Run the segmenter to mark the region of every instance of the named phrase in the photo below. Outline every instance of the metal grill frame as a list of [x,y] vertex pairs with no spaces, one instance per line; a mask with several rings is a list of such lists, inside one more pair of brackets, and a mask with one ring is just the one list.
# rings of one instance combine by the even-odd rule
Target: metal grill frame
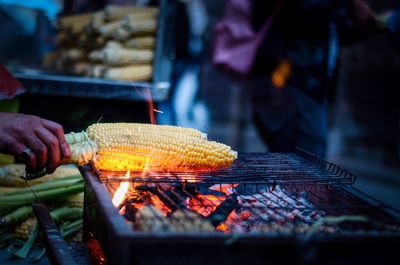
[[[176,232],[146,232],[134,231],[119,213],[112,203],[110,195],[105,185],[99,180],[99,172],[88,164],[79,168],[86,181],[85,189],[84,218],[84,239],[86,240],[94,236],[102,245],[110,264],[164,264],[170,262],[177,264],[219,264],[223,263],[236,264],[263,264],[267,258],[271,264],[285,264],[292,262],[325,260],[328,255],[332,263],[338,259],[354,260],[361,261],[364,257],[366,262],[385,263],[390,264],[397,256],[400,234],[381,231],[369,233],[346,233],[334,234],[329,236],[316,234],[311,237],[305,237],[294,234],[287,235],[256,233],[233,235],[211,232],[180,233]],[[334,188],[342,189],[356,198],[365,202],[373,207],[382,207],[384,211],[390,214],[399,216],[397,212],[351,186],[355,177],[340,168],[324,162],[305,153],[304,158],[317,164],[337,176],[341,176],[345,181],[313,183],[317,185],[330,185]],[[287,255],[288,251],[294,255]]]

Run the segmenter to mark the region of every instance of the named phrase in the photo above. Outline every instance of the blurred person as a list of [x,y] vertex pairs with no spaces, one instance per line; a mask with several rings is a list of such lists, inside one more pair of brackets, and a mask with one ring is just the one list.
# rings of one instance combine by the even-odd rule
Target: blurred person
[[224,17],[216,26],[215,37],[214,63],[235,76],[245,76],[252,82],[251,101],[254,122],[261,136],[272,152],[294,152],[297,146],[320,156],[325,155],[328,124],[327,95],[335,74],[339,53],[340,44],[362,40],[366,36],[378,31],[378,24],[370,7],[363,0],[324,0],[304,1],[276,0],[272,1],[250,0],[229,0],[227,4]]
[[[47,173],[53,173],[63,159],[68,158],[71,154],[70,148],[65,138],[63,128],[60,124],[36,116],[0,111],[0,153],[7,154],[23,158],[26,164],[28,172],[38,172],[44,168],[46,168]],[[9,76],[10,74],[0,65],[0,101],[6,100],[10,100],[16,96],[24,92],[22,86],[14,79]]]
[[390,36],[394,47],[396,48],[399,53],[400,51],[400,7],[395,10],[388,12],[384,22],[385,23],[387,24],[388,30],[390,32]]

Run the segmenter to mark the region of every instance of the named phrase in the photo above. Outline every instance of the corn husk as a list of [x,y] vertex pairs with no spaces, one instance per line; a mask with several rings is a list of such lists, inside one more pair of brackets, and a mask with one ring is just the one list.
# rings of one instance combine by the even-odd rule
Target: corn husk
[[[20,176],[25,177],[25,165],[21,164],[12,164],[0,168],[0,186],[13,187],[26,187],[26,181]],[[28,181],[30,186],[35,184],[42,183],[56,179],[62,178],[67,176],[80,174],[78,168],[74,165],[62,165],[57,168],[55,172],[47,175],[40,178]]]

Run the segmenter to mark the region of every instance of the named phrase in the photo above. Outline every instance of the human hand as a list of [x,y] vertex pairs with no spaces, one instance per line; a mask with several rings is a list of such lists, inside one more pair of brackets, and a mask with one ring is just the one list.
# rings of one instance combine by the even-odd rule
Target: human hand
[[46,167],[47,173],[53,173],[60,163],[62,159],[71,155],[68,143],[66,142],[62,126],[52,121],[46,120],[36,116],[12,113],[0,112],[0,152],[18,156],[22,154],[27,149],[32,151],[26,153],[29,157],[26,162],[27,172],[36,172]]

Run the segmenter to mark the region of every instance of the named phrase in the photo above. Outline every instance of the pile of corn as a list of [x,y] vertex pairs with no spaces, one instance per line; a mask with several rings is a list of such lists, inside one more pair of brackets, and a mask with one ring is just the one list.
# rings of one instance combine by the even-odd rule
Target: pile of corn
[[[49,174],[37,179],[26,182],[23,178],[25,175],[25,165],[21,164],[11,164],[0,167],[0,231],[2,225],[14,224],[21,222],[32,215],[31,204],[39,198],[41,202],[44,202],[53,207],[65,206],[75,208],[83,208],[83,180],[77,167],[73,165],[61,165],[53,174]],[[67,190],[70,186],[79,184],[77,188],[73,190]],[[54,194],[47,194],[55,190]]]
[[153,7],[143,7],[121,6],[110,5],[103,10],[97,12],[77,15],[66,16],[59,18],[59,33],[57,37],[57,50],[53,53],[48,54],[45,58],[44,65],[65,73],[117,80],[138,80],[143,81],[151,79],[152,75],[152,64],[154,55],[155,39],[155,34],[157,23],[158,9]]

